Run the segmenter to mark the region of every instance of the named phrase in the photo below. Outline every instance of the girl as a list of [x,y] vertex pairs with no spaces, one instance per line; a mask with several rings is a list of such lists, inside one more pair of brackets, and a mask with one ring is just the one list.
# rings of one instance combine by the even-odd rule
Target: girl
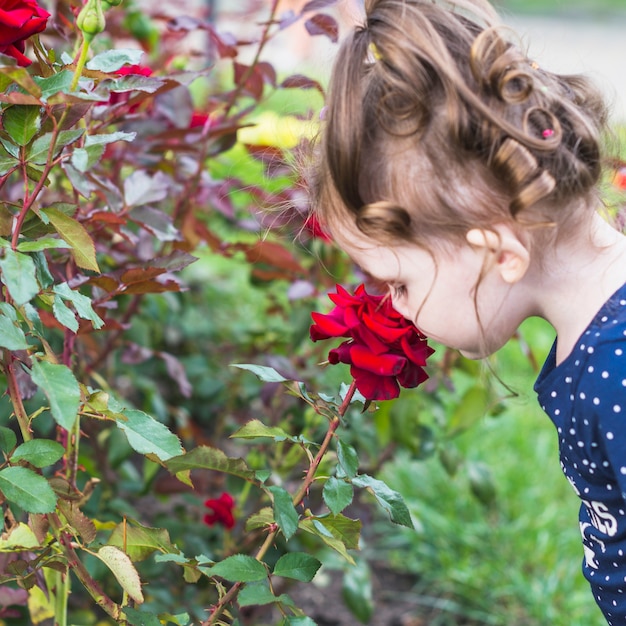
[[563,471],[582,501],[579,518],[584,550],[583,571],[609,624],[626,624],[626,239],[599,216],[597,187],[601,171],[601,139],[607,115],[597,91],[581,76],[558,76],[533,63],[503,29],[486,0],[366,0],[367,21],[346,39],[338,54],[331,79],[319,156],[311,186],[316,213],[340,245],[367,274],[388,284],[394,307],[430,337],[476,359],[498,350],[528,316],[542,316],[555,327],[557,338],[535,386],[541,405],[557,426]]

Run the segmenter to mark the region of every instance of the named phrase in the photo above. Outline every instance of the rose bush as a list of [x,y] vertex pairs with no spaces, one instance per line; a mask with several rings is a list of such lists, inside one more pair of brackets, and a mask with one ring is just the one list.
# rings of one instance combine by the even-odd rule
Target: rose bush
[[311,313],[315,324],[311,326],[310,335],[313,341],[338,337],[348,337],[339,347],[330,350],[328,357],[330,362],[334,364],[341,362],[350,365],[350,371],[358,389],[367,400],[389,400],[399,396],[400,387],[414,388],[429,378],[423,368],[427,357],[435,351],[427,344],[425,336],[410,322],[394,310],[389,297],[368,294],[363,285],[358,286],[353,295],[337,284],[337,293],[328,295],[336,306],[329,314]]
[[50,14],[42,8],[33,0],[0,0],[0,53],[10,56],[16,59],[19,65],[26,66],[31,65],[31,60],[24,55],[25,49],[25,40],[32,36],[45,30]]

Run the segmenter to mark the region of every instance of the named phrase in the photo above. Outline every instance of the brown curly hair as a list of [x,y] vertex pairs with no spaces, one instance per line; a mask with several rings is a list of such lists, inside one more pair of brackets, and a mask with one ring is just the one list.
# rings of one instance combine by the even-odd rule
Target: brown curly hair
[[535,224],[565,225],[570,217],[593,206],[601,170],[601,142],[607,116],[605,105],[595,87],[585,77],[557,75],[538,67],[509,36],[486,0],[366,0],[366,24],[356,28],[344,41],[337,54],[329,87],[325,118],[310,186],[314,210],[324,224],[355,224],[362,233],[382,243],[402,241],[428,246],[434,238],[462,241],[470,228],[488,227],[504,220],[520,228]]

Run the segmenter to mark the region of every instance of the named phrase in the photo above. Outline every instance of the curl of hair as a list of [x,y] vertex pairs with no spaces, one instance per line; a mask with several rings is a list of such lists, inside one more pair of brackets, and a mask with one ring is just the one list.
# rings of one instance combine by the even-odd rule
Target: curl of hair
[[[524,223],[526,212],[540,206],[544,222],[558,223],[568,205],[589,205],[601,173],[600,137],[606,122],[606,109],[596,89],[582,76],[561,76],[536,67],[517,44],[507,39],[488,0],[366,0],[366,22],[344,40],[336,59],[329,87],[326,118],[313,202],[331,223],[336,216],[350,217],[359,228],[371,236],[422,238],[445,230],[445,219],[456,233],[466,225],[488,224],[507,217]],[[500,214],[487,199],[490,195],[499,197]]]

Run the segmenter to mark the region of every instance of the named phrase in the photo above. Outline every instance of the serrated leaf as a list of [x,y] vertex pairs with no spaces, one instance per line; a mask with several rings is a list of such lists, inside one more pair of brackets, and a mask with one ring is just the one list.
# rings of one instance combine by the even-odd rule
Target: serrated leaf
[[[28,158],[29,162],[40,165],[44,165],[47,162],[51,143],[54,134],[50,132],[36,138],[33,142],[28,152]],[[58,134],[52,157],[54,158],[59,155],[63,148],[79,139],[84,133],[84,129],[70,129],[61,131]]]
[[24,241],[17,245],[17,250],[21,252],[36,252],[51,249],[56,249],[69,248],[69,245],[61,239],[49,237],[44,237],[31,241]]
[[95,554],[112,572],[119,583],[129,596],[138,604],[144,603],[144,599],[141,588],[141,582],[138,573],[130,559],[124,552],[113,546],[103,546]]
[[94,522],[83,514],[76,502],[69,502],[61,499],[58,503],[59,508],[61,512],[75,532],[79,534],[85,544],[90,544],[97,538],[97,530]]
[[91,70],[106,72],[115,72],[125,65],[138,65],[144,53],[138,49],[114,49],[99,53],[86,63],[86,67]]
[[17,317],[15,310],[12,306],[7,303],[0,303],[0,346],[9,350],[25,350],[29,348],[24,332],[18,324]]
[[47,480],[29,468],[14,466],[0,470],[0,490],[6,499],[12,502],[28,513],[50,513],[55,509],[57,498],[55,494]]
[[306,616],[287,616],[280,622],[279,626],[317,626],[317,623],[310,618]]
[[22,460],[28,462],[38,468],[42,468],[52,465],[62,458],[65,451],[64,447],[56,441],[41,439],[33,439],[23,443],[17,447],[11,456],[11,462],[16,463]]
[[97,315],[92,306],[92,302],[90,298],[75,290],[71,289],[67,283],[60,283],[54,287],[53,291],[64,299],[71,302],[74,306],[77,314],[82,318],[90,321],[95,329],[101,329],[105,322]]
[[8,66],[0,67],[0,74],[5,75],[10,81],[19,85],[31,95],[37,97],[41,96],[41,90],[40,88],[33,79],[28,71],[24,67]]
[[206,570],[207,576],[217,576],[231,582],[252,582],[264,580],[268,574],[265,565],[248,555],[238,554],[226,558]]
[[39,547],[40,543],[35,534],[27,524],[20,522],[17,526],[0,538],[0,552],[14,552],[28,550],[32,550]]
[[137,522],[128,520],[127,521],[124,529],[124,524],[118,524],[109,538],[106,544],[125,549],[124,550],[134,562],[143,560],[157,551],[168,554],[173,553],[178,557],[179,550],[171,542],[169,534],[167,530],[162,528],[154,528],[143,526]]
[[237,597],[237,602],[240,607],[257,606],[263,606],[277,602],[278,598],[272,593],[266,584],[260,583],[253,583],[245,586],[239,593]]
[[182,453],[183,449],[179,438],[164,425],[142,411],[127,409],[122,412],[124,419],[117,419],[117,426],[125,433],[129,443],[136,452],[155,455],[160,461],[166,461]]
[[34,359],[32,363],[31,376],[33,381],[44,393],[49,400],[51,413],[55,421],[68,431],[72,429],[75,423],[80,403],[80,390],[78,382],[69,368],[62,364],[55,364]]
[[25,146],[31,141],[38,131],[40,127],[40,107],[33,105],[13,105],[4,110],[2,117],[2,121],[3,127],[13,141],[20,146]]
[[137,134],[136,132],[117,131],[112,133],[88,135],[85,139],[84,145],[87,147],[98,145],[105,145],[119,141],[130,141],[134,140]]
[[339,439],[337,445],[337,454],[339,462],[346,476],[351,478],[357,475],[359,464],[359,459],[356,450],[350,445]]
[[323,498],[325,503],[333,514],[337,515],[343,511],[346,507],[350,505],[353,499],[354,491],[353,487],[350,483],[340,480],[335,477],[330,477],[326,482],[323,489]]
[[272,494],[273,502],[274,519],[285,537],[287,541],[294,535],[298,527],[299,516],[293,504],[291,495],[284,489],[278,486],[271,486],[266,489]]
[[36,267],[32,258],[28,255],[5,248],[5,257],[0,260],[0,270],[2,273],[2,279],[17,306],[24,305],[40,292],[40,286],[36,278]]
[[233,367],[250,371],[256,375],[261,380],[265,382],[285,382],[289,380],[281,375],[274,369],[270,367],[251,364],[232,364]]
[[43,78],[37,76],[33,76],[34,82],[38,85],[41,90],[40,99],[45,102],[49,97],[58,93],[69,93],[74,74],[72,71],[67,70],[63,70],[48,77]]
[[310,582],[315,576],[321,566],[321,562],[316,558],[303,552],[291,552],[285,554],[279,558],[274,568],[274,575],[290,578],[303,582]]
[[71,163],[73,167],[81,173],[85,173],[94,167],[100,160],[105,151],[106,146],[102,145],[96,145],[88,148],[77,148],[73,150],[71,158]]
[[240,438],[244,439],[259,438],[269,438],[278,441],[290,440],[292,438],[284,430],[278,427],[273,427],[267,426],[258,420],[251,420],[230,436],[232,438]]
[[10,429],[4,426],[0,426],[0,449],[3,453],[8,454],[15,447],[17,443],[17,439],[15,433]]
[[260,528],[267,528],[270,524],[274,523],[274,517],[272,507],[265,507],[256,513],[251,515],[246,521],[245,530],[247,533]]
[[350,563],[355,564],[354,558],[347,552],[348,548],[344,542],[332,535],[324,526],[320,524],[321,529],[316,526],[313,520],[307,519],[300,521],[299,526],[302,530],[316,536],[322,540],[326,545],[334,550]]
[[124,607],[124,614],[127,623],[131,626],[162,626],[162,623],[157,614],[141,611],[130,607]]
[[409,511],[401,495],[387,486],[384,482],[367,475],[361,475],[353,478],[351,483],[355,486],[367,489],[371,491],[379,503],[390,515],[391,521],[397,524],[410,528],[414,528]]
[[49,220],[62,239],[70,245],[76,264],[81,268],[99,273],[100,272],[95,253],[95,246],[89,234],[82,224],[73,218],[54,208],[41,209],[41,211]]
[[219,449],[206,446],[199,446],[182,455],[168,460],[165,465],[170,472],[174,474],[196,469],[204,469],[213,470],[239,477],[248,480],[256,482],[255,477],[255,472],[249,468],[243,459],[227,457],[225,453]]
[[58,322],[75,333],[79,330],[79,324],[73,311],[63,302],[62,298],[55,294],[52,306],[53,313]]

